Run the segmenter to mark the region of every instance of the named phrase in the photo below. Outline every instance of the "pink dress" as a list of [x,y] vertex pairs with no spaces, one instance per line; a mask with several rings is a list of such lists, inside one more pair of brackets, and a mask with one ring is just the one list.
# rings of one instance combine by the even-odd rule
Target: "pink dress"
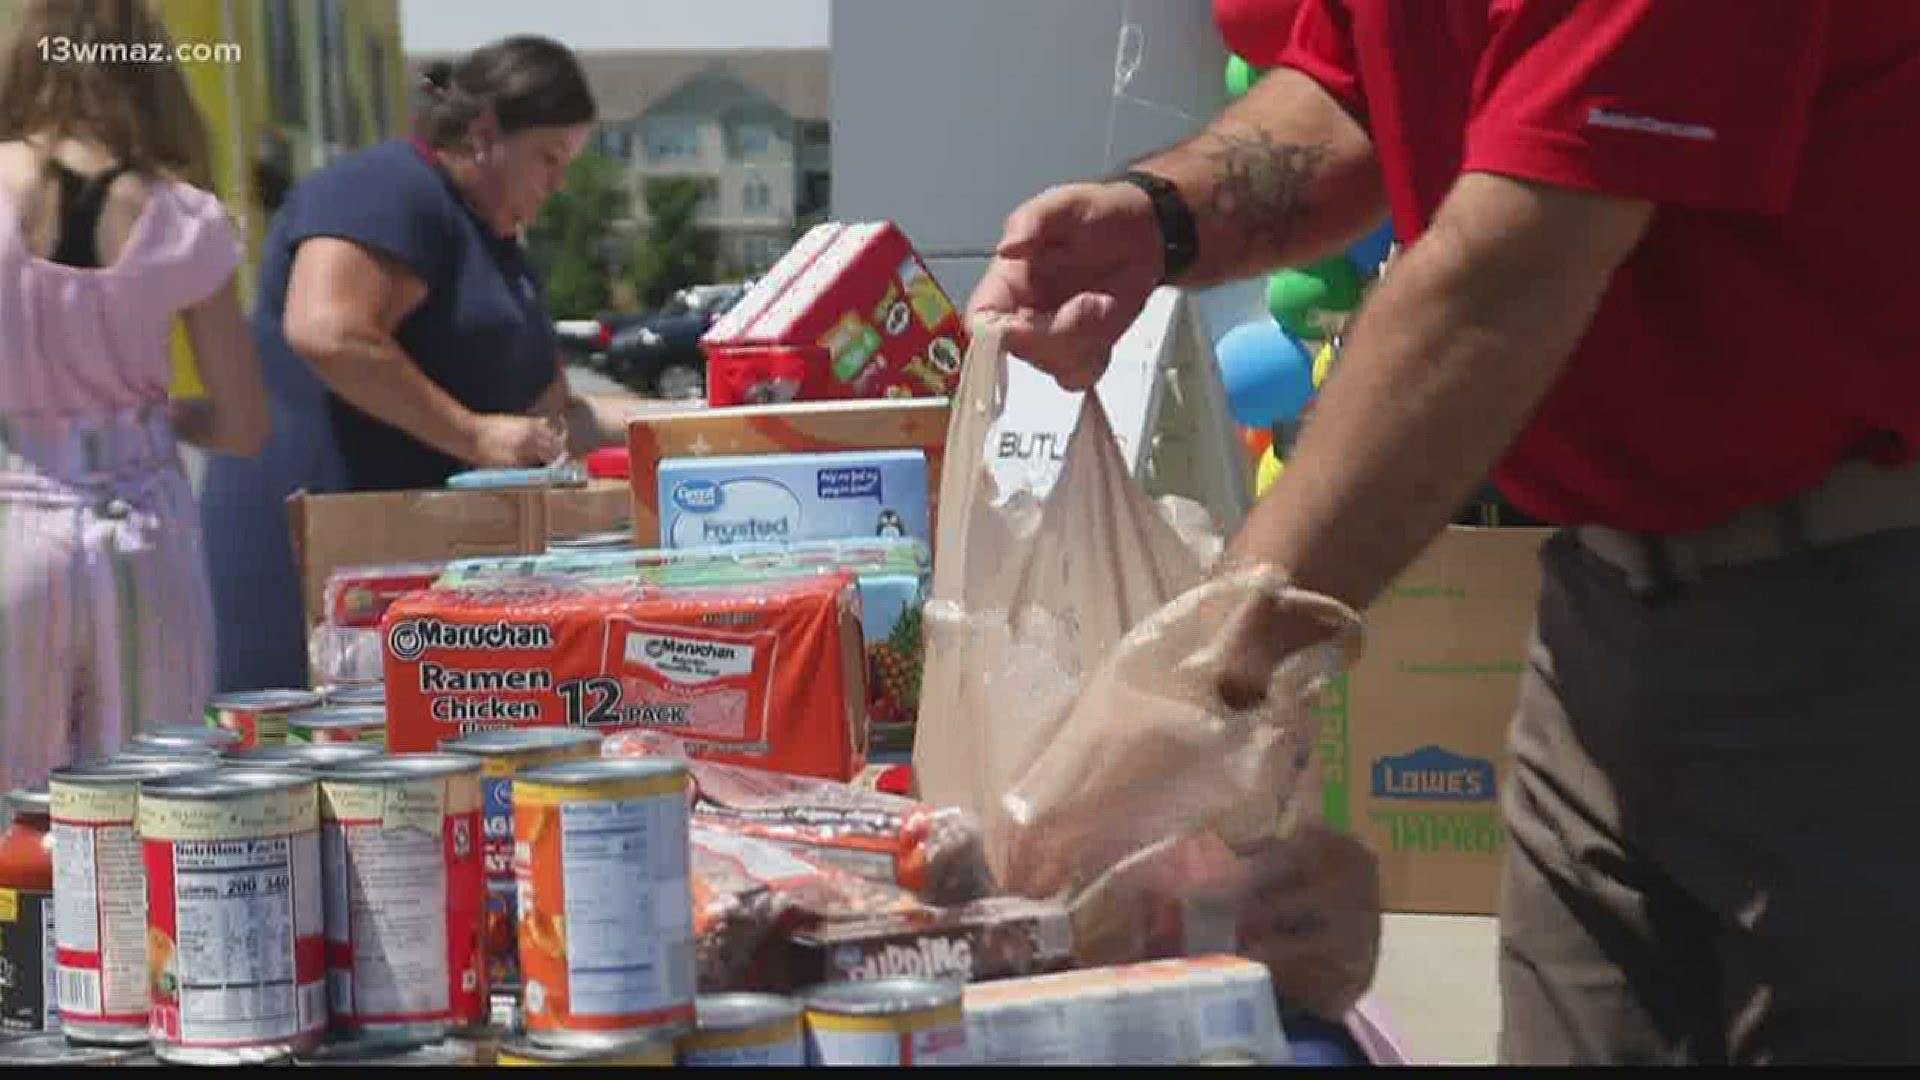
[[238,238],[216,197],[184,184],[154,180],[145,206],[118,258],[100,268],[75,268],[34,257],[24,245],[17,206],[0,189],[0,790],[41,782],[51,768],[72,760],[109,754],[144,727],[200,722],[212,682],[211,603],[194,500],[167,419],[171,324],[178,312],[207,298],[231,277],[242,254]]

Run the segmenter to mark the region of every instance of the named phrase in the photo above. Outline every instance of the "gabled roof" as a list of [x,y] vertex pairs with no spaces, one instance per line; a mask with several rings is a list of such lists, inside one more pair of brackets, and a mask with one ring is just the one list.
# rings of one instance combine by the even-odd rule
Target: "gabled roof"
[[[603,122],[615,123],[636,118],[677,91],[694,76],[716,68],[757,91],[798,120],[826,120],[829,112],[829,53],[824,49],[690,50],[609,49],[576,51],[591,84]],[[433,60],[457,60],[460,54],[422,53],[408,55],[409,70],[415,75]]]

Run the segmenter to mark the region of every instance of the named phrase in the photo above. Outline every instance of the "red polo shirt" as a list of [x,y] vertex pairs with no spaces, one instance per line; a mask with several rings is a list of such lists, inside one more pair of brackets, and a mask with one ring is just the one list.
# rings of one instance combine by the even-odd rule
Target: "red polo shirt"
[[1304,0],[1282,63],[1313,76],[1365,124],[1378,151],[1400,239],[1417,238],[1460,173],[1477,170],[1660,203],[1649,233],[1616,276],[1565,375],[1501,462],[1494,479],[1517,505],[1543,519],[1653,531],[1688,531],[1811,486],[1851,454],[1897,464],[1920,452],[1920,298],[1914,266],[1920,233],[1920,0]]

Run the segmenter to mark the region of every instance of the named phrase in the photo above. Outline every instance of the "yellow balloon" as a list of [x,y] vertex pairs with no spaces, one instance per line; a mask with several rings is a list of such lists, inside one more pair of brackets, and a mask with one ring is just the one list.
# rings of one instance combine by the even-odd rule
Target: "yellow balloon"
[[170,348],[173,376],[169,392],[171,397],[186,399],[204,397],[207,392],[199,376],[197,361],[183,320],[176,318],[171,329]]
[[1256,497],[1263,497],[1282,473],[1285,465],[1274,453],[1271,447],[1265,451],[1259,463],[1256,478]]
[[1333,346],[1331,342],[1324,343],[1315,358],[1312,370],[1312,382],[1315,389],[1320,388],[1325,382],[1331,370],[1334,360]]

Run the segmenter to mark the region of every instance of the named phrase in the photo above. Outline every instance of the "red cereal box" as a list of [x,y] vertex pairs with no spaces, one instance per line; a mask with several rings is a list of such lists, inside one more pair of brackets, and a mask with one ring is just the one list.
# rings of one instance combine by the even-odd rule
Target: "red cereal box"
[[962,317],[902,232],[888,221],[856,224],[826,223],[811,230],[701,339],[711,370],[709,401],[715,407],[799,400],[935,397],[951,393],[967,342]]
[[541,578],[415,593],[392,604],[384,623],[389,749],[398,753],[434,749],[442,740],[484,729],[567,725],[606,733],[643,727],[672,735],[696,758],[827,779],[848,780],[864,766],[867,742],[865,673],[857,582],[853,574],[836,573],[734,586],[679,587]]

